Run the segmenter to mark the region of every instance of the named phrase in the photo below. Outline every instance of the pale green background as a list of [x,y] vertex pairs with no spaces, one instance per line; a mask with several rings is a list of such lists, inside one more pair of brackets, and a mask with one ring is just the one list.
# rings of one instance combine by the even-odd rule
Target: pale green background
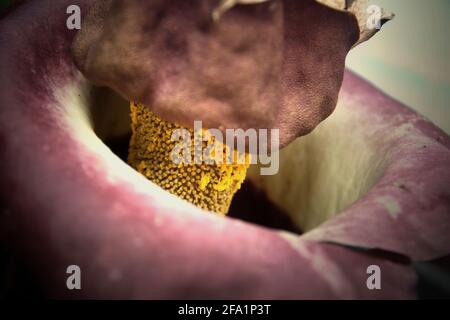
[[450,0],[373,0],[372,3],[388,9],[396,14],[395,19],[384,26],[382,31],[369,41],[354,49],[347,58],[347,66],[371,81],[390,95],[415,109],[441,127],[450,134],[450,40]]

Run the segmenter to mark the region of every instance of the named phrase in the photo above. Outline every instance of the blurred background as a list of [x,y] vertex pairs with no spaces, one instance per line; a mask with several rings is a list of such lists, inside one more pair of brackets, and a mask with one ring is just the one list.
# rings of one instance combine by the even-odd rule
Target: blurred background
[[450,134],[450,5],[450,0],[373,0],[370,2],[397,14],[395,19],[384,25],[382,31],[376,35],[369,41],[360,45],[351,51],[347,59],[347,66],[357,73],[363,76],[387,93],[398,100],[415,109]]

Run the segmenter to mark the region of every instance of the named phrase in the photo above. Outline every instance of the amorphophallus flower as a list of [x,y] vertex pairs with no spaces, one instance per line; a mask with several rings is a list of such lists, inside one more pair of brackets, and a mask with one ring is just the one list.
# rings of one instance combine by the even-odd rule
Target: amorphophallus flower
[[[343,67],[348,50],[372,32],[364,29],[362,4],[357,1],[327,1],[326,5],[313,1],[233,1],[160,1],[77,1],[83,12],[89,12],[78,35],[66,27],[66,9],[72,1],[26,1],[0,20],[0,142],[2,219],[2,245],[10,258],[34,280],[40,293],[50,297],[121,298],[412,298],[416,296],[416,277],[409,261],[429,260],[450,253],[450,236],[450,138],[418,114],[391,99]],[[147,107],[159,120],[186,126],[200,118],[207,128],[281,128],[280,172],[273,176],[262,176],[251,166],[247,179],[259,191],[254,194],[239,193],[239,198],[253,203],[245,208],[255,221],[263,214],[280,221],[289,217],[295,227],[304,231],[302,235],[207,213],[148,180],[116,155],[105,143],[129,132],[128,101],[137,101],[143,113]],[[68,290],[66,269],[73,264],[82,269],[82,290]],[[382,290],[369,290],[366,283],[368,267],[375,265],[381,269]],[[337,102],[336,112],[310,134],[303,137],[332,112]],[[94,85],[110,86],[120,95]],[[241,208],[236,205],[233,215],[239,217]],[[262,200],[269,205],[257,206]]]

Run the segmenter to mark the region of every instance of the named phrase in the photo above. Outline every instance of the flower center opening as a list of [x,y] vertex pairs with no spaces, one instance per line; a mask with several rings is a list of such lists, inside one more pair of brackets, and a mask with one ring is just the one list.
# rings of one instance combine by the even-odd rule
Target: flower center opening
[[[374,184],[383,172],[383,161],[375,154],[375,148],[366,142],[363,132],[359,132],[355,125],[358,115],[350,112],[343,106],[339,106],[333,114],[309,135],[299,138],[287,147],[281,150],[279,157],[280,164],[278,174],[271,176],[261,176],[258,165],[251,165],[248,171],[247,177],[233,198],[228,212],[228,216],[271,228],[286,230],[300,234],[316,227],[337,214],[363,196]],[[113,152],[126,162],[129,156],[131,133],[130,103],[122,98],[111,90],[106,88],[94,87],[91,96],[90,109],[94,130],[99,137]]]

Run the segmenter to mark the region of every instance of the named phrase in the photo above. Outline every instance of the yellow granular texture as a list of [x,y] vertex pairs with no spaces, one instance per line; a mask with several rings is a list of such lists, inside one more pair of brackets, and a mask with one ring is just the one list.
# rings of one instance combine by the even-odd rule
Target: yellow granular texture
[[[159,186],[183,199],[188,201],[201,208],[223,215],[227,213],[234,194],[238,191],[245,178],[250,161],[250,156],[246,153],[243,159],[238,157],[237,152],[233,150],[232,164],[225,163],[225,157],[230,154],[229,148],[221,142],[215,141],[214,136],[208,135],[208,130],[201,130],[205,141],[195,144],[194,129],[188,129],[191,139],[191,157],[189,162],[176,164],[171,157],[173,150],[180,141],[171,141],[173,130],[184,128],[179,125],[162,120],[141,104],[132,102],[130,106],[132,123],[132,137],[130,143],[128,160],[129,164]],[[210,164],[203,161],[199,164],[194,163],[194,148],[199,148],[203,149],[198,151],[202,154],[209,145],[211,157],[215,155],[215,150],[223,150],[223,161],[214,161]]]

